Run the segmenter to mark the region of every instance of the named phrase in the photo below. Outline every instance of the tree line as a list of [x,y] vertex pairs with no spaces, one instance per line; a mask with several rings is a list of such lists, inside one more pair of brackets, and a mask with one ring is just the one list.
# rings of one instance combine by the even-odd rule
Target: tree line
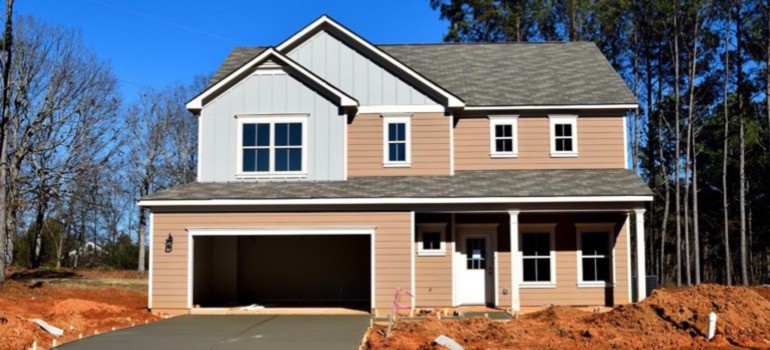
[[444,42],[594,41],[640,101],[640,108],[629,115],[630,164],[654,191],[654,200],[646,214],[647,265],[665,284],[732,283],[751,284],[770,283],[770,223],[766,214],[769,207],[770,121],[770,0],[616,0],[430,0],[430,4],[449,25]]
[[188,83],[177,83],[161,88],[141,87],[137,97],[126,100],[118,89],[123,82],[106,61],[84,44],[77,30],[26,15],[13,15],[13,0],[7,0],[0,64],[0,207],[0,281],[4,280],[6,268],[70,267],[74,268],[91,267],[137,268],[144,272],[146,261],[144,242],[147,222],[146,212],[136,209],[136,198],[154,191],[194,180],[197,160],[197,120],[184,109],[184,103],[204,86],[206,79],[201,76]]

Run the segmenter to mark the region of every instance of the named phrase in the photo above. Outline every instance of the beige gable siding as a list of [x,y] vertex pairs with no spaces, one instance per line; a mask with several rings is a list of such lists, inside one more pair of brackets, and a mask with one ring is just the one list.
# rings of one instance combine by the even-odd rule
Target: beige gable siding
[[[524,288],[520,289],[521,306],[568,305],[617,305],[629,303],[628,268],[628,239],[628,233],[625,221],[621,221],[616,225],[615,234],[615,253],[613,262],[615,269],[615,288],[580,288],[576,285],[578,281],[577,236],[573,220],[560,218],[557,223],[555,235],[556,263],[556,288]],[[587,218],[581,218],[581,222],[601,222]],[[544,222],[549,220],[539,220]]]
[[371,176],[409,176],[432,175],[450,175],[450,118],[440,113],[414,113],[411,118],[411,156],[412,166],[408,168],[389,168],[383,166],[383,121],[380,114],[361,114],[356,116],[348,126],[348,176],[352,177]]
[[[369,226],[376,227],[375,236],[375,307],[385,309],[391,307],[396,288],[411,289],[411,265],[409,252],[411,247],[410,212],[355,212],[351,213],[317,212],[285,213],[155,213],[153,217],[153,309],[160,310],[187,309],[188,259],[188,236],[186,228],[195,227],[266,227],[299,226],[341,227],[346,226]],[[169,234],[174,238],[173,251],[169,253],[164,252],[165,241]]]
[[578,117],[578,158],[550,158],[550,126],[548,117],[519,117],[518,122],[518,158],[490,158],[490,134],[488,118],[459,118],[454,130],[455,170],[536,169],[575,169],[598,168],[624,168],[624,133],[622,117]]

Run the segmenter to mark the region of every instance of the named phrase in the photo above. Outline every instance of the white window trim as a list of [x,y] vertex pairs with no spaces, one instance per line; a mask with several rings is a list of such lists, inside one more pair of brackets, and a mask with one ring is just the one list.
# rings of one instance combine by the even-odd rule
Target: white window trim
[[[577,123],[578,117],[577,115],[549,115],[550,143],[550,157],[578,157],[578,127]],[[572,141],[573,151],[556,151],[555,132],[555,124],[571,124],[573,133]]]
[[[521,250],[521,254],[517,254],[520,259],[519,264],[518,264],[521,270],[521,281],[519,281],[519,288],[556,288],[556,261],[555,238],[555,231],[556,223],[548,223],[546,224],[520,224],[519,229],[518,245]],[[545,282],[541,281],[535,282],[525,282],[523,270],[524,266],[523,262],[525,258],[523,252],[523,236],[526,234],[548,234],[550,242],[550,281]]]
[[[236,115],[237,121],[237,128],[236,159],[237,163],[236,178],[305,178],[308,174],[307,160],[308,152],[308,114],[282,114],[258,115],[250,114],[248,115]],[[302,171],[274,171],[275,160],[274,129],[276,123],[302,123]],[[253,123],[270,123],[270,140],[269,144],[270,154],[270,171],[264,172],[255,171],[251,172],[243,171],[243,150],[242,146],[243,130],[243,125]]]
[[[615,242],[614,233],[615,223],[579,223],[574,225],[576,226],[576,247],[578,278],[577,287],[582,288],[601,288],[614,287],[615,285],[616,274],[615,267]],[[582,256],[582,232],[607,232],[611,249],[610,250],[610,267],[611,269],[609,282],[601,281],[583,281]]]
[[[417,252],[417,256],[446,256],[446,229],[447,223],[421,223],[416,225],[417,227],[417,243],[418,247]],[[435,232],[439,232],[440,245],[439,249],[435,249],[425,250],[423,247],[423,237],[425,232]]]
[[[518,115],[506,115],[504,116],[488,116],[490,128],[490,157],[495,158],[518,158]],[[511,125],[512,129],[512,152],[500,152],[496,150],[496,138],[495,127],[498,125]]]
[[[383,126],[383,167],[411,167],[411,153],[412,149],[411,134],[411,114],[405,114],[382,114]],[[389,161],[389,154],[388,125],[392,123],[404,123],[406,136],[405,138],[406,150],[406,154],[405,161]]]

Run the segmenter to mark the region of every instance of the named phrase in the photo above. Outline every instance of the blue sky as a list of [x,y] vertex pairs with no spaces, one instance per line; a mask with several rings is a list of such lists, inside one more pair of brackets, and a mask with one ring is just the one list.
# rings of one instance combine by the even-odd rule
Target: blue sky
[[369,1],[361,0],[328,1],[200,0],[171,1],[167,0],[22,0],[15,3],[16,14],[29,14],[81,30],[86,45],[94,49],[99,56],[110,61],[121,83],[121,89],[126,99],[131,101],[141,85],[161,86],[178,81],[189,81],[195,74],[213,73],[233,46],[253,46],[276,45],[321,15],[325,13],[373,43],[410,43],[439,42],[448,25],[439,19],[439,14],[431,9],[428,0]]

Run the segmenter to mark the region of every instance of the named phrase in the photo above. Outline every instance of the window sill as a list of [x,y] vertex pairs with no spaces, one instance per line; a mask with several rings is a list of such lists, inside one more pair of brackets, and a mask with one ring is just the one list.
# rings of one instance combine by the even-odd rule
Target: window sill
[[439,250],[435,251],[418,251],[417,255],[420,256],[430,256],[435,257],[442,256],[446,256],[446,252],[444,251]]
[[411,163],[409,162],[397,162],[392,163],[383,163],[383,167],[390,168],[407,168],[411,167]]
[[490,157],[493,158],[518,158],[518,153],[490,153]]
[[549,289],[556,288],[556,283],[554,282],[521,282],[519,286],[519,288],[524,289]]
[[578,153],[576,152],[551,152],[550,156],[553,158],[574,158],[578,157]]
[[578,282],[577,285],[578,288],[608,288],[615,287],[615,284],[610,282]]
[[256,179],[254,180],[263,179],[304,179],[308,177],[308,174],[255,174],[244,173],[240,174],[236,174],[236,179]]

